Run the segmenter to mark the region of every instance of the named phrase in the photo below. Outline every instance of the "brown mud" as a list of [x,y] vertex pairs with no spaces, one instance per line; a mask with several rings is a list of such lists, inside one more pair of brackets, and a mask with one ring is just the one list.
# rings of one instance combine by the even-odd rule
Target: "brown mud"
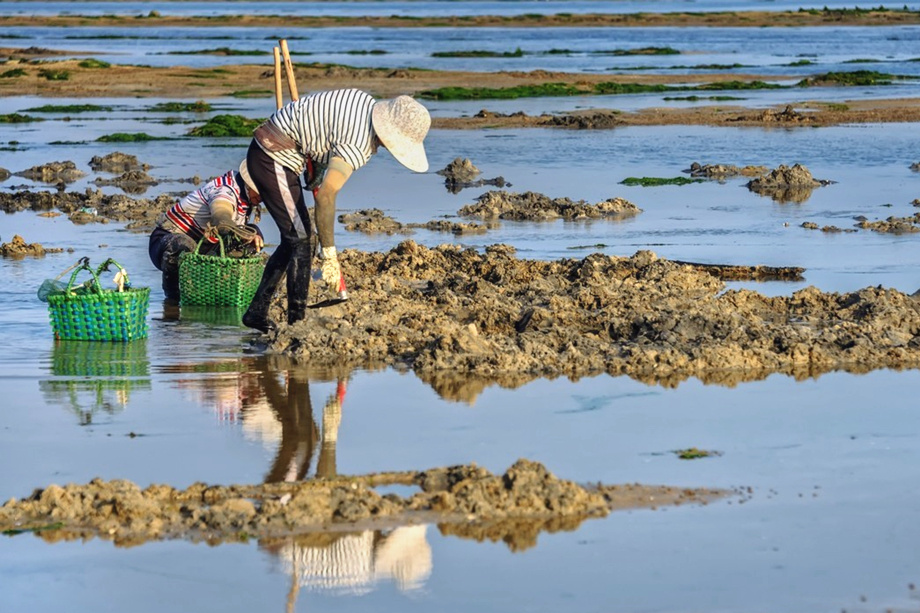
[[26,243],[25,239],[19,235],[14,235],[10,242],[0,244],[0,256],[13,259],[19,259],[28,256],[37,257],[41,257],[48,253],[58,253],[64,250],[59,248],[47,249],[39,243]]
[[[917,368],[920,364],[920,298],[877,286],[848,293],[825,293],[811,286],[786,297],[768,297],[747,289],[726,291],[721,268],[671,262],[643,250],[630,257],[597,255],[549,262],[518,259],[510,245],[492,245],[483,253],[449,244],[429,249],[409,240],[383,254],[343,250],[341,261],[352,299],[338,306],[310,311],[305,320],[293,326],[283,325],[267,339],[269,349],[313,364],[344,368],[383,366],[410,369],[447,398],[470,398],[490,382],[513,388],[540,377],[576,379],[599,374],[626,375],[644,382],[672,386],[692,376],[708,383],[732,385],[780,372],[802,380],[835,370],[864,372],[880,368]],[[756,278],[757,266],[725,268],[730,279]],[[276,321],[284,321],[284,302],[280,295],[271,312]]]
[[774,170],[753,179],[746,184],[749,190],[762,196],[766,196],[780,203],[802,203],[808,200],[815,188],[831,184],[835,181],[815,179],[807,168],[799,163],[789,167],[782,164]]
[[424,223],[401,223],[378,209],[363,209],[358,211],[339,215],[338,220],[347,231],[360,232],[367,234],[412,234],[415,229],[424,229],[432,231],[450,233],[456,235],[483,234],[489,230],[487,225],[474,222],[456,222],[445,220],[434,220]]
[[487,185],[503,188],[511,185],[501,176],[490,179],[477,179],[481,172],[468,158],[456,158],[442,170],[437,171],[436,173],[445,177],[445,186],[449,192],[455,194],[467,188],[481,187]]
[[[214,544],[320,533],[336,533],[361,528],[437,522],[447,533],[479,539],[499,534],[502,539],[520,539],[519,533],[533,536],[541,530],[573,530],[585,519],[603,517],[616,510],[705,503],[740,491],[637,485],[596,485],[589,488],[556,477],[539,463],[521,459],[499,476],[473,464],[414,472],[385,473],[294,482],[220,486],[197,483],[182,491],[159,483],[143,489],[128,480],[94,480],[87,484],[50,485],[21,500],[11,499],[0,508],[0,532],[9,535],[31,532],[48,541],[100,538],[113,541],[117,546],[132,546],[155,540],[184,539]],[[405,498],[393,493],[381,495],[373,488],[396,484],[417,487],[419,491]]]
[[478,197],[475,204],[463,206],[458,212],[459,216],[490,220],[539,221],[563,219],[568,221],[605,218],[612,219],[620,219],[640,214],[641,210],[634,204],[622,198],[616,197],[594,204],[590,204],[582,200],[574,201],[568,198],[552,198],[535,192],[513,193],[502,191],[490,191]]

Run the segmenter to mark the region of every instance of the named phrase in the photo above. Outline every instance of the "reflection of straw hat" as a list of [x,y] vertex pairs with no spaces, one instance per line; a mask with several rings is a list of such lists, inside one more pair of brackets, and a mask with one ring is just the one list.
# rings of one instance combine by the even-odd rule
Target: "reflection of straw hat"
[[258,189],[255,185],[250,175],[248,170],[248,166],[245,158],[240,165],[239,172],[243,180],[251,191],[258,193]]
[[409,96],[403,95],[390,100],[380,101],[373,106],[372,117],[373,128],[380,140],[390,153],[402,164],[411,170],[418,172],[428,171],[428,160],[422,143],[431,125],[431,118],[426,108]]

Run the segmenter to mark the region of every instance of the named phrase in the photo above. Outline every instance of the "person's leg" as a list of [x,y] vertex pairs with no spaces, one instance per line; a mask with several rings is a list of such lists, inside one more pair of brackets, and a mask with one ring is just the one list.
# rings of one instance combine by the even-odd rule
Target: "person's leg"
[[279,229],[280,239],[279,246],[268,260],[258,289],[243,319],[244,325],[266,332],[274,328],[275,324],[267,317],[272,298],[281,279],[285,274],[289,275],[288,288],[289,294],[288,321],[293,324],[290,312],[304,314],[298,303],[301,294],[305,306],[309,278],[309,258],[306,263],[306,279],[302,278],[300,265],[291,266],[293,256],[304,257],[303,241],[309,242],[311,228],[298,175],[276,163],[253,141],[247,154],[247,165],[252,179],[258,189],[266,208]]
[[184,233],[173,233],[157,227],[151,234],[149,245],[149,255],[156,268],[162,271],[162,285],[166,298],[177,301],[180,297],[179,284],[179,258],[182,253],[194,251],[196,245],[195,241]]

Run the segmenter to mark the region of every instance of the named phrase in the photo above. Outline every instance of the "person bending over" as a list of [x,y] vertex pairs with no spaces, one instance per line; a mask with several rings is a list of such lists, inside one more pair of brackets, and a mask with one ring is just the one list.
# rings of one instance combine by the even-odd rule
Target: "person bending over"
[[[248,222],[261,200],[259,192],[251,178],[245,160],[236,171],[232,170],[210,181],[199,189],[188,194],[160,216],[149,240],[149,255],[152,262],[163,274],[162,284],[166,299],[179,300],[179,256],[184,252],[194,251],[209,226],[217,227],[220,234],[225,235],[235,227],[245,227],[243,242],[250,245],[253,252],[259,252],[263,245],[263,238],[257,225]],[[219,243],[217,237],[208,237],[202,243],[199,253],[206,254],[219,252]]]
[[300,182],[301,174],[305,185],[314,195],[315,215],[322,260],[322,281],[332,287],[340,287],[341,275],[333,236],[336,196],[353,172],[365,165],[380,147],[386,148],[401,164],[416,172],[426,172],[428,164],[423,142],[432,121],[426,108],[407,95],[377,102],[369,93],[356,89],[343,89],[315,93],[286,104],[255,130],[246,159],[253,180],[280,234],[280,243],[267,262],[259,287],[242,321],[248,327],[267,332],[277,327],[268,317],[271,300],[283,276],[287,275],[287,320],[290,325],[305,317],[313,252],[311,223]]

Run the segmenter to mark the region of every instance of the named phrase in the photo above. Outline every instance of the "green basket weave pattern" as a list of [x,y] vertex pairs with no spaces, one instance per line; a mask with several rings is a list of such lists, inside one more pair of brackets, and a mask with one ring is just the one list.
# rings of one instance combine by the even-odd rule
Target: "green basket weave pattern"
[[[52,328],[56,339],[70,340],[129,341],[147,337],[147,318],[150,289],[146,288],[102,289],[97,275],[108,268],[109,264],[114,264],[124,272],[123,268],[112,259],[107,260],[95,272],[89,265],[88,259],[84,258],[71,276],[66,291],[51,293],[47,297]],[[88,270],[92,277],[92,282],[74,288],[74,284],[77,274],[82,270]]]
[[253,257],[232,258],[225,255],[223,240],[218,237],[220,242],[220,255],[207,255],[198,253],[202,243],[200,240],[194,252],[181,253],[179,260],[179,272],[180,306],[232,306],[245,307],[249,305],[260,283],[265,264],[264,258],[259,256]]

